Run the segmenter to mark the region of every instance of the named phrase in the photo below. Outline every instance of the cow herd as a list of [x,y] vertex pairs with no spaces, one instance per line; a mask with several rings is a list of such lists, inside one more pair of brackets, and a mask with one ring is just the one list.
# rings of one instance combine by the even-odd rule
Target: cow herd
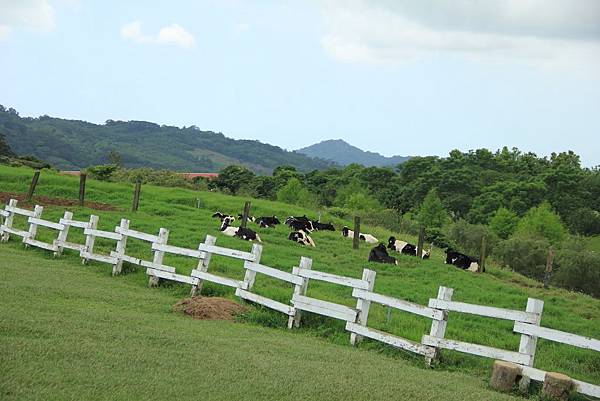
[[[370,234],[360,232],[358,236],[360,241],[370,244],[378,244],[370,250],[368,261],[381,263],[398,264],[397,259],[389,254],[388,250],[401,254],[412,256],[418,256],[422,259],[428,259],[431,254],[431,249],[423,250],[419,256],[416,245],[397,239],[393,236],[389,237],[387,247],[374,236]],[[317,220],[312,220],[305,215],[300,217],[290,216],[283,223],[291,228],[287,239],[302,245],[315,247],[316,245],[309,233],[323,230],[336,231],[332,223],[323,223]],[[226,235],[239,237],[244,240],[262,242],[259,235],[252,229],[245,227],[236,227],[231,224],[236,220],[234,216],[224,214],[218,211],[211,216],[221,220],[221,232]],[[478,259],[447,248],[445,263],[453,265],[462,269],[474,272],[478,272],[480,268]],[[276,216],[266,216],[258,217],[248,216],[248,220],[263,228],[273,228],[282,223]],[[353,239],[356,233],[344,225],[341,231],[343,237]],[[242,215],[238,215],[238,219],[242,219]]]

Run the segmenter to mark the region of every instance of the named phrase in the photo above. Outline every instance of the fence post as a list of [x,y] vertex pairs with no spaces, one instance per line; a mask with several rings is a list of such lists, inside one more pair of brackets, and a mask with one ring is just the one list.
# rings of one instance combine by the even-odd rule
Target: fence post
[[481,246],[479,262],[479,267],[478,272],[483,272],[485,271],[485,267],[487,247],[487,236],[483,235],[481,239]]
[[[534,361],[537,342],[537,337],[529,335],[523,334],[521,336],[519,348],[519,353],[525,354],[529,356],[529,361],[527,366],[533,366]],[[532,298],[528,298],[526,312],[532,313],[536,315],[535,323],[530,323],[539,326],[540,324],[543,310],[544,302],[540,300]]]
[[[30,246],[26,243],[27,239],[35,239],[37,232],[37,224],[31,223],[30,223],[28,231],[29,235],[23,237],[22,241],[27,249]],[[43,210],[43,206],[37,205],[34,208],[33,218],[41,218],[41,217]]]
[[252,202],[246,201],[244,207],[242,218],[241,227],[246,227],[247,225],[247,221],[250,213],[251,203]]
[[[125,252],[127,241],[127,236],[121,233],[121,239],[117,241],[115,252],[116,254],[116,262],[113,266],[112,273],[113,276],[120,274],[122,270],[123,259],[122,258]],[[129,228],[130,221],[123,218],[120,222],[120,228],[125,229]]]
[[424,243],[425,229],[424,225],[420,225],[419,232],[416,255],[418,258],[422,258],[423,250]]
[[[59,231],[58,236],[54,243],[56,247],[56,251],[54,253],[54,257],[60,257],[62,254],[64,248],[60,244],[64,243],[67,239],[70,226],[67,224],[63,224],[63,229]],[[69,211],[65,211],[63,217],[64,220],[72,220],[73,213]]]
[[[169,235],[169,230],[164,228],[160,228],[158,237],[159,238],[158,244],[165,245],[167,244]],[[165,251],[154,251],[153,262],[154,264],[161,265],[163,264],[163,262]],[[160,278],[155,276],[149,276],[149,287],[154,287],[159,284]]]
[[[9,211],[7,216],[4,221],[3,228],[8,228],[8,229],[12,228],[15,213],[11,211]],[[1,242],[5,242],[9,240],[10,236],[11,235],[7,232],[1,229],[1,233],[0,240]],[[17,207],[17,205],[18,201],[14,199],[10,199],[8,205],[10,207]]]
[[85,190],[87,174],[82,172],[80,173],[79,192],[79,206],[84,207]]
[[553,269],[554,251],[552,247],[550,247],[548,251],[546,267],[544,276],[543,281],[543,285],[546,290],[549,286],[549,282],[552,274]]
[[360,231],[360,217],[355,215],[354,220],[354,226],[353,245],[353,249],[359,249]]
[[[301,318],[301,311],[295,308],[294,309],[294,316],[290,316],[288,319],[288,329],[291,329],[293,327],[299,327]],[[305,295],[306,293],[309,280],[308,278],[303,278],[302,284],[295,284],[293,295]],[[312,259],[304,257],[301,257],[299,268],[304,269],[310,270],[312,266]],[[297,274],[298,268],[294,267],[293,274]]]
[[[439,338],[444,338],[447,325],[448,314],[448,310],[440,310],[443,312],[443,316],[441,320],[433,319],[431,328],[430,335]],[[438,292],[437,298],[441,300],[450,301],[452,297],[454,289],[440,286]],[[425,358],[427,365],[431,366],[433,362],[439,355],[439,351],[437,348],[433,348],[433,352]]]
[[[84,257],[84,252],[92,253],[94,248],[95,240],[95,235],[87,234],[85,242],[85,247],[81,249],[80,255],[82,258],[82,264],[86,264],[88,261],[88,259]],[[95,215],[91,215],[89,223],[88,228],[96,230],[97,228],[99,217]]]
[[141,180],[138,180],[135,185],[133,201],[132,208],[132,212],[134,212],[138,210],[140,197],[141,185]]
[[[248,287],[245,289],[250,292],[254,284],[256,275],[256,271],[246,269],[245,276],[243,281],[247,283]],[[255,256],[254,262],[258,264],[260,261],[261,255],[263,250],[262,245],[257,244],[253,244],[251,253]]]
[[[205,257],[199,261],[197,268],[198,270],[203,272],[207,272],[211,258],[212,254],[213,253],[205,252]],[[203,284],[203,280],[198,279],[198,283],[192,286],[191,292],[190,296],[193,297],[200,294],[202,290]],[[215,245],[217,238],[212,236],[207,235],[205,241],[205,245]]]
[[[358,298],[356,308],[358,312],[356,323],[366,327],[367,323],[371,301]],[[367,269],[363,269],[362,280],[367,281],[368,285],[367,291],[372,291],[373,289],[376,275],[375,271]],[[351,344],[354,345],[362,340],[362,336],[358,335],[355,333],[351,333],[350,340]]]
[[27,199],[26,197],[27,202],[31,202],[32,200],[33,194],[37,185],[39,178],[40,174],[40,170],[36,170],[33,177],[27,194]]

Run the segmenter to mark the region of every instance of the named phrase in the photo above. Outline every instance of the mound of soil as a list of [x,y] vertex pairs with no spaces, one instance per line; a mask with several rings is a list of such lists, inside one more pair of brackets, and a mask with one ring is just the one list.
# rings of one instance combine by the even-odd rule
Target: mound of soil
[[[78,199],[73,199],[55,198],[44,196],[34,196],[32,202],[26,202],[26,194],[6,192],[0,192],[0,203],[8,203],[10,199],[15,199],[19,201],[19,206],[26,207],[32,206],[36,204],[44,206],[45,205],[72,206],[78,206],[79,202]],[[97,210],[114,211],[118,209],[112,205],[98,202],[85,201],[85,206]]]
[[248,310],[245,306],[238,304],[231,300],[218,297],[193,297],[183,299],[173,306],[174,311],[182,312],[197,319],[212,320],[233,320],[235,316]]

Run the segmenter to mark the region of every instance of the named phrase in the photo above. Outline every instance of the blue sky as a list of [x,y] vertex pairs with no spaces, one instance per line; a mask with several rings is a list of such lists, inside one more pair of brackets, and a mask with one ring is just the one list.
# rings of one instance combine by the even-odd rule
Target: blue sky
[[17,109],[24,116],[52,115],[101,123],[108,119],[139,120],[218,131],[235,138],[259,139],[291,150],[326,139],[341,138],[361,148],[389,155],[446,155],[452,149],[498,148],[505,145],[546,155],[554,151],[575,150],[586,166],[600,165],[600,0],[489,0],[483,3],[463,0],[429,0],[187,1],[0,0],[0,103]]

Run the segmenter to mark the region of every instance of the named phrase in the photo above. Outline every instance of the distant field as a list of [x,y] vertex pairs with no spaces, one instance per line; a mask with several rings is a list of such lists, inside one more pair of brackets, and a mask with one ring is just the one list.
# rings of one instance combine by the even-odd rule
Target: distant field
[[[442,252],[435,249],[431,260],[421,261],[405,256],[399,256],[400,266],[367,263],[368,247],[364,246],[358,251],[351,250],[351,241],[341,237],[339,231],[314,233],[316,248],[304,248],[287,240],[287,228],[257,229],[264,241],[262,263],[288,271],[304,256],[313,258],[313,269],[359,278],[363,268],[368,267],[378,272],[374,291],[425,304],[430,297],[435,297],[439,285],[455,288],[454,300],[524,310],[528,296],[545,300],[542,325],[596,338],[600,332],[600,300],[559,289],[544,290],[538,283],[492,265],[484,275],[472,274],[444,265]],[[219,234],[217,221],[209,216],[217,209],[231,213],[240,212],[245,199],[221,194],[180,189],[143,186],[140,211],[130,213],[132,186],[89,180],[88,185],[88,200],[113,204],[119,211],[96,211],[85,208],[71,208],[77,219],[88,219],[91,212],[100,216],[99,228],[113,230],[122,216],[131,219],[131,228],[150,233],[157,232],[160,226],[171,229],[170,244],[194,248],[208,234],[218,236],[217,244],[248,251],[250,244]],[[146,289],[147,278],[143,269],[130,269],[122,277],[110,278],[110,266],[93,263],[88,267],[80,267],[77,255],[68,252],[60,261],[49,261],[46,251],[17,251],[18,243],[0,246],[0,255],[8,248],[13,253],[12,264],[21,259],[33,270],[35,264],[65,265],[65,269],[90,273],[109,295],[113,284],[131,289],[133,299],[118,292],[105,298],[108,303],[133,312],[139,307],[160,307],[168,322],[183,318],[167,314],[170,305],[188,294],[190,287],[170,284],[155,290]],[[584,381],[600,384],[600,356],[596,353],[541,340],[537,348],[536,367],[565,373]],[[447,338],[518,350],[519,336],[512,333],[510,322],[451,313]],[[390,325],[385,323],[385,308],[373,306],[368,325],[414,340],[429,331],[430,320],[394,311]],[[299,331],[303,340],[315,336],[328,339],[328,343],[316,342],[339,352],[353,352],[341,322],[309,314]],[[444,351],[438,371],[457,371],[468,373],[479,386],[488,380],[492,360]],[[361,355],[404,368],[410,366],[425,374],[421,359],[392,349],[379,343],[366,340],[359,346]],[[77,198],[78,179],[43,171],[37,193],[46,196]],[[284,330],[286,316],[259,308],[253,308],[243,320],[249,323],[281,329],[273,331],[242,325],[233,325],[257,333],[268,332],[275,336],[298,338]],[[307,214],[316,218],[318,211],[280,203],[253,199],[253,214],[286,216]],[[32,174],[32,170],[0,167],[0,191],[26,192]],[[354,305],[350,290],[316,282],[309,285],[309,295],[348,305]],[[291,288],[277,281],[259,276],[255,289],[260,294],[287,303],[291,296]],[[217,273],[241,279],[244,273],[240,263],[215,256],[210,268]],[[28,278],[29,287],[35,289],[36,297],[43,295],[42,289],[54,270],[48,270],[48,276]],[[195,263],[184,258],[167,257],[164,263],[175,266],[188,274]],[[56,291],[69,293],[86,284],[88,276],[73,275],[73,279],[65,281],[67,288]],[[127,248],[134,256],[150,257],[150,249],[132,239]],[[234,298],[233,290],[208,283],[204,293]],[[48,206],[43,213],[44,218],[58,220],[65,208]],[[365,226],[364,230],[385,241],[391,233],[383,228]],[[171,377],[187,377],[186,365],[177,366],[169,365],[167,371],[177,371]],[[303,369],[287,367],[283,368],[290,381]],[[109,241],[98,241],[98,249],[107,251],[114,245]],[[325,214],[323,220],[332,220],[337,227],[348,223]],[[16,316],[1,329],[15,331]],[[50,239],[54,233],[40,229],[40,239]],[[18,325],[20,331],[28,324],[36,329],[33,319]],[[40,303],[28,307],[31,314],[44,303],[40,297]],[[113,339],[125,342],[115,326]],[[60,310],[52,310],[47,317],[60,316]],[[92,289],[68,297],[75,300]],[[50,363],[42,353],[39,363]],[[212,323],[217,327],[232,327],[224,323]],[[215,336],[223,339],[221,332],[216,329]],[[8,285],[8,278],[2,280],[2,285]],[[202,208],[195,208],[198,198]],[[23,295],[13,291],[18,299]],[[393,382],[404,375],[399,373]],[[348,373],[340,373],[340,380]],[[409,235],[402,237],[414,241]],[[63,300],[63,306],[71,307]]]

